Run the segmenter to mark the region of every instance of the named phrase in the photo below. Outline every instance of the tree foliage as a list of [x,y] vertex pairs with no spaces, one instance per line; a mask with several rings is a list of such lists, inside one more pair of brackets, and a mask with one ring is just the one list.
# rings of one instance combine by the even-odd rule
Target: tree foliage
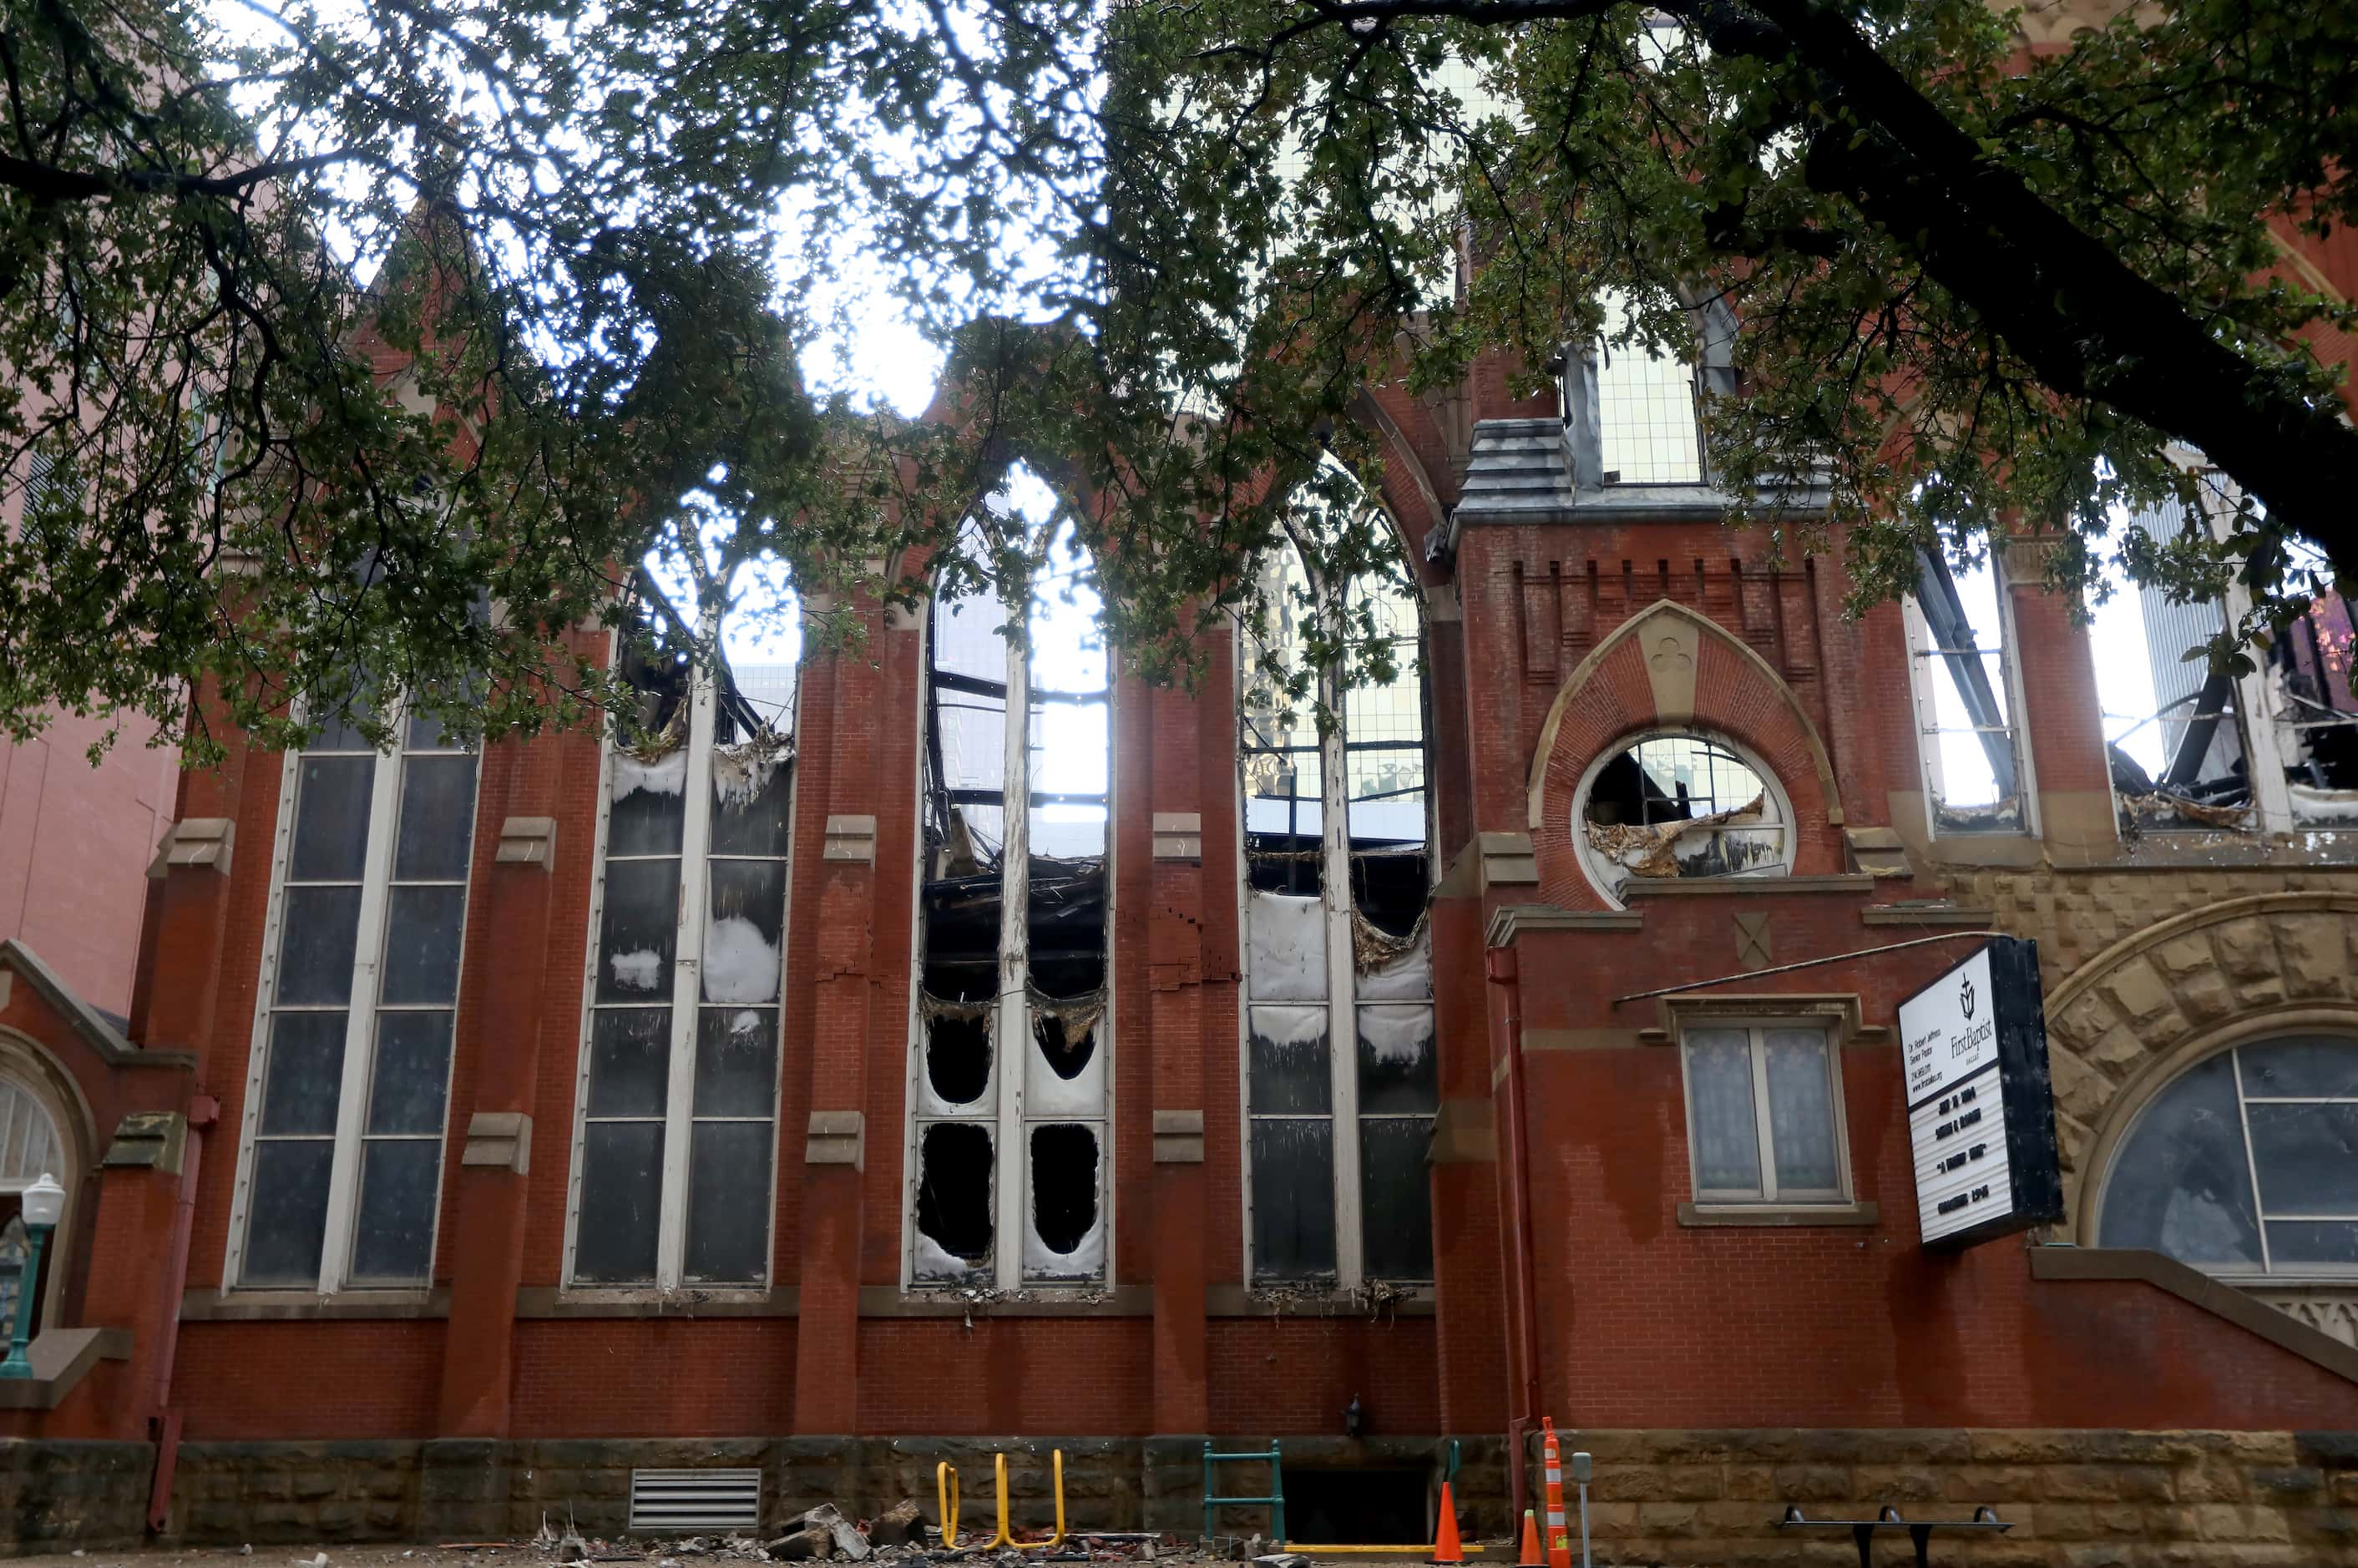
[[[280,738],[388,683],[468,731],[568,718],[615,696],[578,629],[665,616],[676,638],[721,612],[747,560],[779,560],[849,636],[854,589],[912,598],[1011,460],[1028,458],[1071,496],[1106,586],[1109,631],[1151,674],[1180,674],[1205,617],[1252,611],[1257,553],[1290,535],[1320,581],[1346,582],[1396,557],[1365,496],[1382,450],[1353,413],[1371,383],[1447,389],[1490,350],[1531,368],[1602,330],[1607,291],[1632,304],[1619,340],[1689,353],[1700,300],[1734,307],[1738,392],[1707,411],[1713,469],[1737,520],[1771,522],[1797,549],[1841,525],[1857,604],[1909,588],[1920,546],[1973,557],[1996,528],[2043,534],[2056,586],[2093,591],[2104,561],[2187,595],[2244,583],[2256,632],[2358,568],[2358,455],[2336,369],[2309,349],[2358,321],[2282,264],[2285,239],[2353,220],[2358,12],[2286,0],[2173,0],[2122,16],[2035,59],[1978,0],[360,0],[332,9],[262,0],[10,0],[1,35],[0,460],[49,474],[0,555],[0,717],[21,735],[49,704],[177,719],[190,677],[217,677],[238,720]],[[848,275],[885,280],[950,364],[942,416],[912,421],[813,390],[804,364],[849,330],[828,304]],[[2116,513],[2210,483],[2236,512],[2229,535],[2150,543]],[[652,547],[686,562],[698,615],[670,611],[635,566]],[[955,557],[955,579],[1027,571],[1011,538]],[[1830,475],[1831,519],[1786,514],[1782,478]],[[1330,658],[1354,637],[1344,624],[1313,632]]]

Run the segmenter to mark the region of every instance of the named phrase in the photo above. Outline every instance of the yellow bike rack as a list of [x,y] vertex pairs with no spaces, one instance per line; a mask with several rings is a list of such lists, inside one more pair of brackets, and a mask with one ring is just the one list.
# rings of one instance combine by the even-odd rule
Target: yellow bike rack
[[[1012,1538],[1009,1525],[1009,1501],[1006,1454],[995,1454],[996,1531],[991,1539],[979,1546],[987,1551],[1008,1545],[1020,1550],[1050,1550],[1063,1543],[1066,1535],[1062,1450],[1052,1451],[1055,1522],[1055,1535],[1044,1541],[1020,1542]],[[959,1492],[957,1468],[946,1461],[937,1463],[936,1477],[942,1549],[956,1550]]]

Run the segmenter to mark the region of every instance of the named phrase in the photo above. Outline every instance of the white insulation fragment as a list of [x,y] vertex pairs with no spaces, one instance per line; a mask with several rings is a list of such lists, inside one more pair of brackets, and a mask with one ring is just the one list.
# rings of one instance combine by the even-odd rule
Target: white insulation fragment
[[629,750],[615,750],[610,798],[618,802],[641,790],[654,795],[676,796],[684,795],[688,762],[687,748],[676,748],[653,762],[644,762]]
[[1430,925],[1420,932],[1415,945],[1389,965],[1357,975],[1355,992],[1360,1000],[1420,1001],[1430,1000],[1433,995]]
[[936,1281],[961,1281],[977,1272],[979,1268],[946,1251],[920,1230],[914,1236],[912,1275],[914,1280]]
[[708,920],[702,962],[703,997],[708,1003],[740,1004],[769,1002],[776,999],[781,987],[782,959],[779,946],[766,940],[753,922],[740,914]]
[[1433,1016],[1429,1007],[1386,1005],[1360,1007],[1357,1011],[1357,1030],[1379,1065],[1412,1065],[1422,1061],[1433,1051],[1434,1035]]
[[741,809],[766,792],[779,767],[791,757],[792,747],[782,742],[755,741],[713,748],[711,762],[713,786],[717,802],[725,808]]
[[2358,790],[2324,788],[2288,782],[2293,818],[2305,822],[2358,822]]
[[662,958],[653,948],[612,954],[610,960],[615,984],[623,989],[648,992],[655,992],[661,982]]
[[1249,1030],[1252,1039],[1275,1047],[1316,1046],[1324,1041],[1327,1031],[1328,1011],[1325,1006],[1254,1005],[1249,1009]]
[[1302,897],[1254,891],[1249,895],[1247,922],[1251,998],[1260,1001],[1303,1001],[1322,1000],[1326,993],[1325,910],[1322,896]]

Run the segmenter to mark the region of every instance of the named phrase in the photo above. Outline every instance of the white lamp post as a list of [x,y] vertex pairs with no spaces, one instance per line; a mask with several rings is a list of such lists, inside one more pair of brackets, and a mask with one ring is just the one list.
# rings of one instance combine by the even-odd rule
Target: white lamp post
[[21,1194],[21,1212],[29,1238],[28,1252],[20,1284],[10,1347],[6,1359],[0,1361],[0,1378],[31,1378],[33,1371],[27,1352],[45,1243],[61,1217],[66,1196],[65,1189],[46,1171]]

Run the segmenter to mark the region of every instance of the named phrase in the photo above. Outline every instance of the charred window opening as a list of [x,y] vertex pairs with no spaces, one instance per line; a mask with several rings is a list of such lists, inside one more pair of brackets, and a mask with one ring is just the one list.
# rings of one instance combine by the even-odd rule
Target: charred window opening
[[642,700],[610,749],[581,1074],[569,1277],[578,1283],[676,1288],[684,1284],[764,1284],[769,1273],[792,786],[791,713],[798,650],[790,643],[726,647],[717,615],[706,620],[703,637],[723,643],[714,666],[700,666],[659,633],[625,645],[618,658]]
[[1761,773],[1728,746],[1705,736],[1677,733],[1646,736],[1595,765],[1574,806],[1590,873],[1617,900],[1631,883],[1641,880],[1778,875],[1789,870],[1791,848],[1783,806]]
[[2271,648],[2266,674],[2293,821],[2311,825],[2358,824],[2358,697],[2353,685],[2353,626],[2348,602],[2336,593],[2320,595],[2307,612],[2277,636]]
[[[2227,629],[2227,605],[2217,597],[2184,601],[2159,589],[2130,584],[2116,562],[2106,565],[2112,593],[2095,611],[2096,679],[2105,720],[2109,770],[2122,836],[2129,839],[2149,831],[2233,829],[2253,827],[2254,795],[2236,678],[2202,660],[2185,657]],[[2201,515],[2174,501],[2124,519],[2123,526],[2161,546],[2202,530]]]
[[992,1204],[993,1162],[990,1129],[972,1123],[937,1122],[926,1128],[919,1146],[919,1179],[916,1223],[920,1238],[932,1244],[945,1260],[954,1260],[956,1266],[946,1271],[936,1268],[925,1277],[956,1277],[987,1263],[992,1252],[993,1225]]
[[[1022,560],[1030,579],[1021,589],[937,594],[931,611],[922,761],[925,864],[920,892],[918,1088],[912,1106],[921,1151],[946,1126],[984,1137],[958,1146],[981,1161],[992,1222],[978,1245],[952,1247],[930,1228],[921,1172],[910,1277],[919,1284],[1093,1283],[1106,1275],[1101,1148],[1108,1122],[1107,977],[1110,682],[1088,563],[1052,500],[1017,477],[1012,505],[993,504],[967,532],[968,560]],[[993,1245],[992,1237],[1021,1238],[1022,1247]]]
[[1959,576],[1937,553],[1919,551],[1919,589],[1904,604],[1919,733],[1919,748],[1932,828],[1936,833],[2028,832],[2012,679],[2012,635],[1997,557]]
[[[1433,1269],[1427,1142],[1438,1099],[1426,911],[1431,885],[1421,617],[1407,577],[1368,576],[1323,599],[1290,550],[1264,565],[1268,621],[1244,638],[1239,721],[1247,964],[1244,1033],[1250,1278],[1259,1284],[1358,1286],[1369,1281],[1430,1281]],[[1350,643],[1341,670],[1304,668],[1311,622],[1323,616],[1346,628]]]

